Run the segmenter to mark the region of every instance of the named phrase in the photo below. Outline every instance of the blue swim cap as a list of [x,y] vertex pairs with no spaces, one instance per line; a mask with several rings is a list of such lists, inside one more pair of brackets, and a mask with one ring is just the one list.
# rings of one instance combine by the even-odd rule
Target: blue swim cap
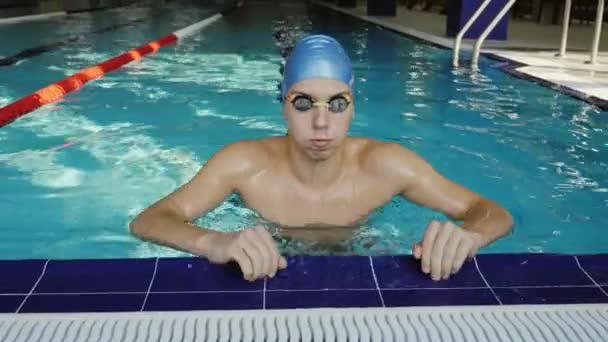
[[284,69],[283,80],[281,84],[281,92],[282,98],[284,100],[290,87],[297,82],[308,79],[319,78],[331,79],[340,81],[352,87],[354,79],[351,62],[347,54],[339,42],[329,36],[323,35],[310,35],[300,40],[296,45],[288,58]]

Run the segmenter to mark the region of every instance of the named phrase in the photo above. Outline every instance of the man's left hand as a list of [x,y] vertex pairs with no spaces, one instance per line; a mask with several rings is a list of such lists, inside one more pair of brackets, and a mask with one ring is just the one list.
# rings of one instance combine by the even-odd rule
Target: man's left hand
[[428,226],[424,234],[422,242],[415,243],[412,249],[412,253],[416,259],[421,259],[421,263],[422,271],[427,274],[430,273],[433,280],[447,279],[452,275],[459,271],[467,257],[472,258],[481,246],[482,236],[478,233],[466,230],[449,221],[442,222],[432,221]]

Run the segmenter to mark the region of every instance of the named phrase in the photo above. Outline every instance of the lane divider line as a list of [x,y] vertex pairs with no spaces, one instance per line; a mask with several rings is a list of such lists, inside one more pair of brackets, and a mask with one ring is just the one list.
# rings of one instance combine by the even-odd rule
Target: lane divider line
[[63,40],[45,44],[26,49],[8,57],[0,58],[0,67],[12,66],[21,61],[35,57],[47,52],[54,50],[73,43],[81,41],[87,38],[91,35],[104,33],[126,27],[133,26],[144,21],[143,19],[137,19],[121,24],[113,25],[96,31],[86,32],[77,36],[71,36]]
[[42,20],[62,16],[66,16],[68,12],[62,11],[52,12],[41,14],[29,15],[16,17],[0,18],[0,25],[11,24],[37,20]]
[[116,57],[112,58],[94,66],[86,68],[75,74],[54,83],[20,99],[0,108],[0,128],[14,121],[18,118],[31,112],[47,104],[55,102],[63,98],[67,94],[77,90],[84,86],[87,82],[101,78],[105,74],[113,71],[131,62],[140,60],[144,56],[157,51],[164,46],[177,42],[193,34],[199,30],[221,18],[223,13],[218,13],[201,21],[139,47],[128,51]]

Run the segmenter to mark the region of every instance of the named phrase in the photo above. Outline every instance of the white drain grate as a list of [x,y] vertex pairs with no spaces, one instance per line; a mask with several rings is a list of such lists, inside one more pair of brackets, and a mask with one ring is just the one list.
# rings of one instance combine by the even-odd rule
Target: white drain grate
[[583,305],[537,306],[490,306],[440,307],[377,309],[320,309],[298,310],[234,311],[201,311],[179,312],[69,314],[20,314],[0,315],[0,342],[63,341],[264,341],[479,341],[608,341],[608,305],[600,304]]

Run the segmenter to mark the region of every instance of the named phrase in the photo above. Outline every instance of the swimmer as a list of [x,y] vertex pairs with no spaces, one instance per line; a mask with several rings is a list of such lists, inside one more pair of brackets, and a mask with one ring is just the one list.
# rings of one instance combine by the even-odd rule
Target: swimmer
[[498,204],[442,176],[423,158],[401,145],[362,137],[349,137],[347,132],[355,114],[354,77],[350,59],[340,44],[333,38],[323,35],[311,35],[300,40],[288,57],[281,86],[282,112],[288,131],[286,136],[237,141],[223,147],[187,182],[140,213],[130,224],[130,231],[139,238],[205,258],[214,263],[238,262],[244,278],[250,281],[267,277],[272,278],[287,265],[268,229],[260,225],[235,232],[223,232],[194,225],[193,221],[218,206],[231,194],[238,193],[246,205],[260,214],[264,219],[283,228],[282,233],[297,239],[322,240],[345,240],[355,232],[356,224],[397,195],[414,203],[443,213],[449,218],[444,221],[421,222],[421,240],[411,246],[413,256],[420,260],[421,270],[435,280],[446,279],[460,270],[466,259],[474,256],[479,250],[509,233],[514,222],[510,213]]

